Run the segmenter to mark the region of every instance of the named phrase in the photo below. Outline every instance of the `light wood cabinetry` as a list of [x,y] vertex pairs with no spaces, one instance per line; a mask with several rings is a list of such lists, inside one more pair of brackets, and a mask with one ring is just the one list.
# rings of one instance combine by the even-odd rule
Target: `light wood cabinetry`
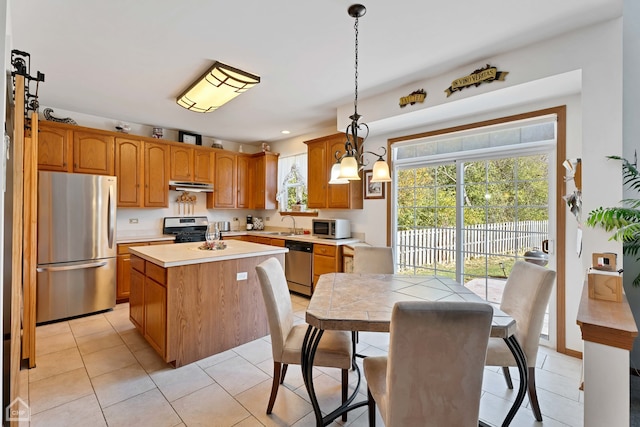
[[330,177],[331,168],[336,161],[334,154],[337,151],[344,152],[344,140],[346,136],[342,133],[336,134],[304,142],[308,147],[308,208],[317,209],[327,208],[332,209],[363,209],[363,181],[351,181],[347,184],[328,184]]
[[140,207],[144,206],[143,197],[143,161],[142,157],[143,151],[143,142],[139,140],[124,138],[116,138],[115,159],[115,173],[118,178],[117,182],[118,188],[118,207]]
[[317,283],[319,276],[326,273],[341,272],[342,270],[342,258],[341,253],[342,249],[341,246],[327,245],[314,243],[313,248],[313,282],[314,288]]
[[194,148],[194,166],[193,179],[195,182],[208,183],[214,184],[214,168],[215,154],[212,150],[203,148]]
[[61,127],[51,126],[45,122],[39,122],[38,145],[38,169],[43,170],[65,172],[70,172],[72,163],[72,152],[71,148],[72,138],[72,132],[69,128]]
[[167,144],[145,142],[144,147],[144,205],[147,207],[168,207],[169,177],[169,150]]
[[277,209],[276,195],[277,191],[278,161],[278,154],[266,152],[252,156],[252,161],[250,187],[252,195],[251,206],[252,209]]
[[38,137],[38,169],[42,170],[107,175],[114,175],[115,137],[110,133],[70,125],[51,122],[40,122]]
[[[165,268],[160,267],[134,255],[131,256],[131,278],[130,319],[151,345],[165,361],[177,367],[190,363],[268,335],[268,322],[255,268],[259,263],[274,256],[283,264],[285,254],[277,254]],[[237,272],[247,272],[246,280],[237,280]]]
[[207,208],[249,208],[250,199],[249,194],[250,189],[249,184],[249,179],[250,157],[247,155],[220,151],[215,154],[214,178],[215,186],[214,193],[207,193]]
[[117,245],[117,273],[116,296],[117,303],[126,302],[131,297],[131,256],[128,248],[134,247],[161,244],[172,244],[172,240],[161,240],[163,241],[136,242]]
[[191,147],[170,145],[170,179],[180,181],[192,181],[194,172],[194,149]]
[[244,155],[238,155],[236,163],[237,165],[237,189],[236,208],[249,208],[250,204],[250,184],[249,180],[250,174],[249,172],[250,168],[251,158]]
[[114,151],[115,143],[112,135],[95,131],[73,131],[73,173],[80,173],[110,175],[114,175]]

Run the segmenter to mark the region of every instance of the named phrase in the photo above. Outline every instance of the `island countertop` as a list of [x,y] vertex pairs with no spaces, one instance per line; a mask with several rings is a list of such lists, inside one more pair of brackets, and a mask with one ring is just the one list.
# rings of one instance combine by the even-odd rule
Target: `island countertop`
[[287,248],[242,241],[236,240],[224,240],[227,245],[226,249],[220,250],[202,250],[198,248],[205,242],[197,242],[136,247],[129,248],[130,253],[164,268],[196,264],[268,255],[283,254],[289,251]]

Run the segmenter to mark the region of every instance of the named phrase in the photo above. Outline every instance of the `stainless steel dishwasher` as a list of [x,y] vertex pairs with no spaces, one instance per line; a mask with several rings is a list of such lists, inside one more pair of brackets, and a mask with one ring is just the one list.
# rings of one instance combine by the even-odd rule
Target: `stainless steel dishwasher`
[[285,256],[285,274],[290,291],[291,291],[311,297],[312,289],[313,272],[312,268],[313,248],[312,243],[289,240],[285,240],[285,247],[289,249]]

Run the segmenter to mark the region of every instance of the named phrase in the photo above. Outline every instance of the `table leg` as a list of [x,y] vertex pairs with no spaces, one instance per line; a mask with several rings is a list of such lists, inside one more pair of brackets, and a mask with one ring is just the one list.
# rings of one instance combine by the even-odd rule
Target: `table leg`
[[368,405],[367,401],[358,402],[352,405],[351,404],[357,395],[361,380],[361,376],[359,368],[354,360],[353,367],[356,371],[358,379],[353,393],[342,405],[324,417],[323,416],[318,403],[313,384],[313,361],[321,338],[324,331],[309,325],[303,343],[301,354],[301,360],[302,372],[304,383],[309,395],[316,419],[316,423],[317,427],[323,427],[331,423],[343,414],[355,408]]
[[528,373],[526,356],[514,334],[504,340],[511,351],[516,361],[520,377],[518,393],[515,400],[502,425],[504,427],[509,426],[524,399],[528,385]]

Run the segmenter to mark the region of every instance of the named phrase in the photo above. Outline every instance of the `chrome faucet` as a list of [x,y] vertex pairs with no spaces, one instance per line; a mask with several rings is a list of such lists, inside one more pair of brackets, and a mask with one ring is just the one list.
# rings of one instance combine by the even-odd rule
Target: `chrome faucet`
[[293,222],[293,228],[291,232],[292,235],[295,235],[296,231],[296,229],[295,218],[291,215],[284,215],[281,220],[281,222],[285,220],[284,219],[288,217],[289,219],[290,217]]

